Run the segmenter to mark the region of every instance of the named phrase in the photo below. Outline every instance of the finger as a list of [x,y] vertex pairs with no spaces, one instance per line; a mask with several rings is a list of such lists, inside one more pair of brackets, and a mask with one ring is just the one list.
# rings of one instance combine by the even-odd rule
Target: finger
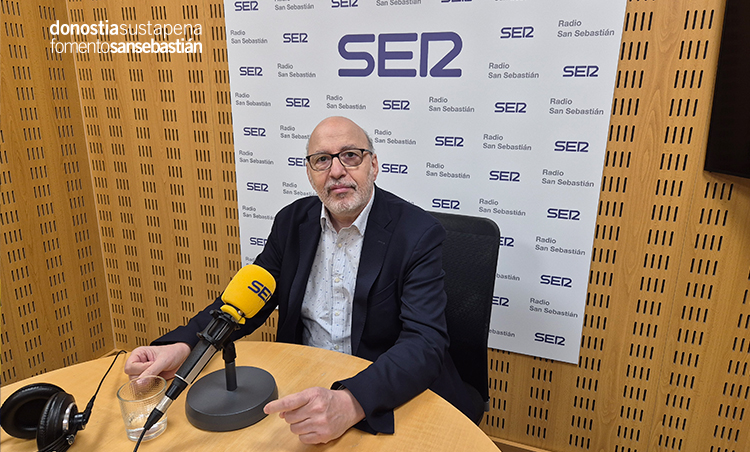
[[159,375],[162,371],[164,367],[164,363],[157,359],[156,361],[149,363],[145,363],[144,368],[138,378],[140,378],[152,375]]
[[301,434],[298,436],[300,441],[304,444],[312,445],[315,444],[327,443],[330,440],[325,438],[316,432],[311,432],[309,433]]
[[146,368],[151,364],[151,360],[150,360],[148,355],[144,353],[141,349],[137,348],[129,355],[125,363],[124,368],[124,372],[129,375],[138,375]]
[[152,364],[148,363],[134,362],[126,363],[124,368],[124,372],[131,377],[135,377],[140,375]]
[[288,420],[290,431],[294,434],[298,436],[315,434],[319,434],[319,426],[317,426],[313,419],[307,418],[295,422],[291,422]]
[[268,403],[264,408],[264,412],[267,414],[279,413],[297,409],[303,406],[307,403],[307,398],[299,393],[295,393]]
[[[295,409],[291,409],[283,412],[283,418],[288,424],[293,425],[297,425],[303,423],[308,423],[315,420],[316,413],[310,409],[310,405],[311,404],[307,403]],[[310,429],[311,431],[314,427]]]

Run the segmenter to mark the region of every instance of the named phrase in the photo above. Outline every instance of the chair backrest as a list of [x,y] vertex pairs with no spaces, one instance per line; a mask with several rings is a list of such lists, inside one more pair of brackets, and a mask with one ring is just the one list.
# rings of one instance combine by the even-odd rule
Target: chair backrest
[[433,216],[439,220],[447,233],[443,246],[443,267],[445,274],[445,289],[447,296],[446,318],[450,340],[450,354],[462,379],[477,389],[486,405],[489,401],[487,355],[487,346],[500,240],[500,232],[495,222],[487,218],[453,214],[430,212]]

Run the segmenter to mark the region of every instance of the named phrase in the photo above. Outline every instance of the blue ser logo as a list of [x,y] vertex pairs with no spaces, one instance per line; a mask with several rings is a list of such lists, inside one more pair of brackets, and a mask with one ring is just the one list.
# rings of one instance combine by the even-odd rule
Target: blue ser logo
[[500,33],[500,38],[502,39],[533,38],[534,28],[533,26],[517,26],[515,27],[505,27],[501,28]]
[[258,280],[254,280],[248,287],[252,292],[256,294],[262,299],[266,302],[269,300],[272,294],[271,290],[269,289]]
[[386,99],[382,101],[383,106],[383,110],[393,110],[410,111],[410,101],[402,99],[398,100],[390,99]]
[[247,66],[243,66],[239,68],[239,72],[240,76],[263,76],[263,71],[262,67]]
[[408,165],[404,164],[390,163],[381,163],[381,169],[384,173],[401,174],[408,174]]
[[563,67],[563,77],[598,77],[598,73],[599,67],[595,65],[571,65]]
[[555,142],[554,151],[559,152],[580,152],[587,153],[589,148],[589,143],[585,141],[573,141],[559,140]]
[[543,274],[540,278],[540,284],[545,285],[550,285],[560,287],[568,288],[572,288],[572,284],[573,280],[568,277],[552,275]]
[[247,182],[246,185],[247,190],[249,191],[264,192],[269,192],[268,187],[269,187],[267,183],[255,182]]
[[507,171],[493,170],[488,174],[490,175],[489,179],[490,181],[513,182],[521,182],[521,173],[514,171]]
[[341,8],[358,7],[358,0],[332,0],[332,8]]
[[449,199],[435,198],[432,201],[432,206],[433,208],[453,210],[460,210],[460,200]]
[[526,112],[527,104],[524,102],[496,102],[494,106],[495,108],[494,113],[512,113],[525,114]]
[[534,336],[534,341],[548,344],[561,346],[565,346],[565,337],[557,335],[549,334],[541,332],[536,332]]
[[254,0],[250,1],[238,1],[234,2],[234,7],[236,12],[254,11],[258,11],[258,1]]
[[493,299],[492,304],[495,306],[505,307],[509,307],[509,299],[506,297],[493,296]]
[[290,97],[285,99],[285,103],[286,107],[299,108],[310,108],[310,102],[309,98],[294,98]]
[[[396,51],[387,49],[389,43],[421,41],[418,49],[419,61],[419,77],[461,77],[462,72],[460,68],[446,68],[460,53],[463,45],[461,37],[456,32],[424,32],[419,35],[415,33],[382,33],[377,36],[378,45],[375,56],[369,51],[352,51],[347,48],[351,45],[376,42],[376,34],[357,34],[345,35],[339,40],[338,51],[342,58],[351,61],[361,61],[365,63],[365,68],[342,68],[338,70],[339,77],[366,77],[372,74],[376,66],[375,58],[377,58],[377,77],[416,77],[418,70],[411,68],[386,68],[387,60],[413,60],[415,51],[409,50]],[[442,41],[452,42],[453,46],[447,53],[428,70],[430,43]]]
[[283,43],[308,43],[308,33],[283,33]]
[[547,208],[547,218],[554,219],[565,220],[580,221],[580,216],[581,212],[577,210],[571,209],[551,208]]
[[261,127],[244,127],[243,130],[243,135],[246,136],[262,137],[266,137],[266,129]]
[[435,136],[435,146],[442,147],[440,146],[451,147],[463,147],[464,139],[463,137],[443,136]]
[[265,246],[267,240],[266,238],[254,237],[250,237],[249,240],[249,244],[253,246]]

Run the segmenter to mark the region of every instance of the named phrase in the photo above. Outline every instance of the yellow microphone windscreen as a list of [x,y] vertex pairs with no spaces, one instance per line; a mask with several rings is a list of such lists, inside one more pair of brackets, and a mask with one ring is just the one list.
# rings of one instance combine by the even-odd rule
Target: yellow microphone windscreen
[[242,267],[235,275],[230,282],[221,297],[225,305],[221,307],[221,310],[230,314],[241,324],[245,324],[245,318],[251,318],[261,309],[270,298],[274,291],[276,286],[275,280],[269,272],[261,267],[253,264]]

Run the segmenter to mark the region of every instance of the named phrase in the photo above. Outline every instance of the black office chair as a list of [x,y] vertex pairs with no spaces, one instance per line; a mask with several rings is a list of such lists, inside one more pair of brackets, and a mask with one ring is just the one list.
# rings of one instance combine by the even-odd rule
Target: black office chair
[[[445,274],[445,289],[447,296],[446,318],[450,342],[449,352],[462,379],[478,391],[485,405],[485,411],[489,411],[487,348],[490,318],[500,242],[500,232],[495,222],[487,218],[453,214],[430,212],[433,216],[439,220],[447,233],[443,246],[443,267]],[[478,423],[482,418],[473,420]]]

